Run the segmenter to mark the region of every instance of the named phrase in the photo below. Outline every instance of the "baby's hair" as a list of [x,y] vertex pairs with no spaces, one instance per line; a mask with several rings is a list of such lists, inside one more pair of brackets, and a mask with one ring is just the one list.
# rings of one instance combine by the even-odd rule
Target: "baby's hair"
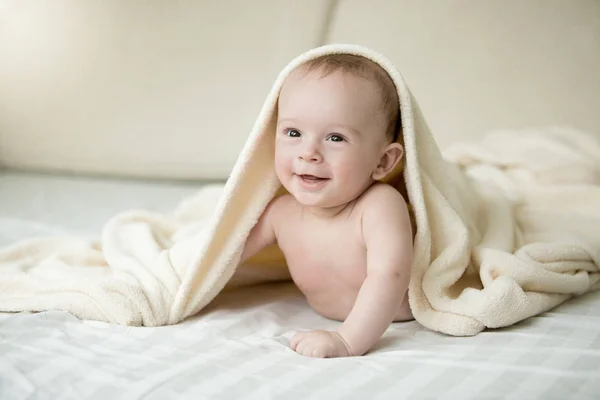
[[396,141],[401,127],[399,108],[399,102],[396,88],[392,80],[385,70],[376,63],[364,57],[350,54],[328,54],[309,60],[300,66],[307,72],[320,71],[324,77],[339,70],[367,79],[374,79],[380,89],[382,97],[383,109],[388,119],[386,129],[386,136],[391,141]]

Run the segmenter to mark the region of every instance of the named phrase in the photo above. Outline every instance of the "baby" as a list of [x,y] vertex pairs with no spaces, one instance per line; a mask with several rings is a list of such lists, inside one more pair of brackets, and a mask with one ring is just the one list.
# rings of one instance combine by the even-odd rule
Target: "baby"
[[399,129],[399,105],[396,89],[391,79],[381,67],[366,58],[346,54],[321,56],[302,65],[291,73],[284,83],[279,97],[275,152],[275,172],[288,193],[272,200],[251,232],[245,245],[241,262],[245,261],[267,246],[276,243],[284,254],[293,280],[314,310],[325,317],[343,322],[336,331],[315,331],[299,333],[291,339],[291,348],[301,355],[316,357],[339,357],[363,355],[377,342],[392,322],[412,319],[407,295],[412,259],[412,233],[408,207],[402,195],[393,187],[380,182],[402,160],[404,149],[395,139]]

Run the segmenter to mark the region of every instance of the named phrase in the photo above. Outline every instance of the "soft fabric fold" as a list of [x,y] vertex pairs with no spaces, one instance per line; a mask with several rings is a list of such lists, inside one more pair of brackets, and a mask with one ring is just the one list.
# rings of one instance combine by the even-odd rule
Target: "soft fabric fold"
[[404,194],[411,207],[416,228],[409,298],[415,319],[427,328],[452,335],[474,335],[486,328],[504,327],[548,310],[570,298],[600,287],[600,141],[598,136],[562,128],[496,132],[475,143],[460,143],[442,154],[416,102],[395,65],[376,51],[355,45],[329,45],[310,50],[290,62],[277,77],[225,185],[207,185],[168,215],[139,210],[117,214],[106,223],[97,242],[76,238],[35,238],[0,250],[0,310],[5,312],[63,310],[82,318],[118,324],[155,326],[173,324],[199,312],[227,287],[289,278],[284,258],[276,246],[268,248],[243,265],[238,266],[246,238],[269,201],[283,192],[274,170],[274,144],[278,94],[288,74],[305,61],[325,54],[346,53],[368,57],[386,70],[396,85],[399,97],[405,160],[386,180]]

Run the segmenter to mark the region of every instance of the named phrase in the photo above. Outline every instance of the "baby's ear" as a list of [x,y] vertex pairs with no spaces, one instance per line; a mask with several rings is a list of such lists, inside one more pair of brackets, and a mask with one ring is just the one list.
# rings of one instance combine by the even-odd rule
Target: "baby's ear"
[[378,165],[371,175],[374,180],[380,180],[386,177],[396,166],[401,160],[404,154],[404,150],[403,146],[399,143],[393,142],[386,146],[382,154]]

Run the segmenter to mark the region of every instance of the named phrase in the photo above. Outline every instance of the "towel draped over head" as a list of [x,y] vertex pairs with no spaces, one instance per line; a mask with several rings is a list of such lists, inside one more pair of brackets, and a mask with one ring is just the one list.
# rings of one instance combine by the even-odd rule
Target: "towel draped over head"
[[225,185],[206,185],[168,215],[139,210],[118,213],[105,224],[98,241],[75,237],[35,238],[0,250],[0,311],[66,310],[81,318],[119,324],[152,326],[174,324],[200,311],[226,287],[279,279],[290,279],[284,258],[276,246],[265,249],[245,264],[237,266],[248,234],[271,199],[283,191],[274,171],[274,147],[278,94],[288,74],[304,62],[324,54],[343,53],[363,56],[379,64],[389,74],[398,91],[405,159],[385,181],[402,192],[410,205],[416,227],[409,299],[415,319],[427,328],[452,335],[474,335],[486,328],[504,327],[543,312],[572,297],[600,287],[600,138],[579,131],[556,129],[494,132],[475,143],[457,144],[442,155],[415,100],[397,68],[382,55],[370,49],[352,45],[326,45],[299,55],[280,72]]

